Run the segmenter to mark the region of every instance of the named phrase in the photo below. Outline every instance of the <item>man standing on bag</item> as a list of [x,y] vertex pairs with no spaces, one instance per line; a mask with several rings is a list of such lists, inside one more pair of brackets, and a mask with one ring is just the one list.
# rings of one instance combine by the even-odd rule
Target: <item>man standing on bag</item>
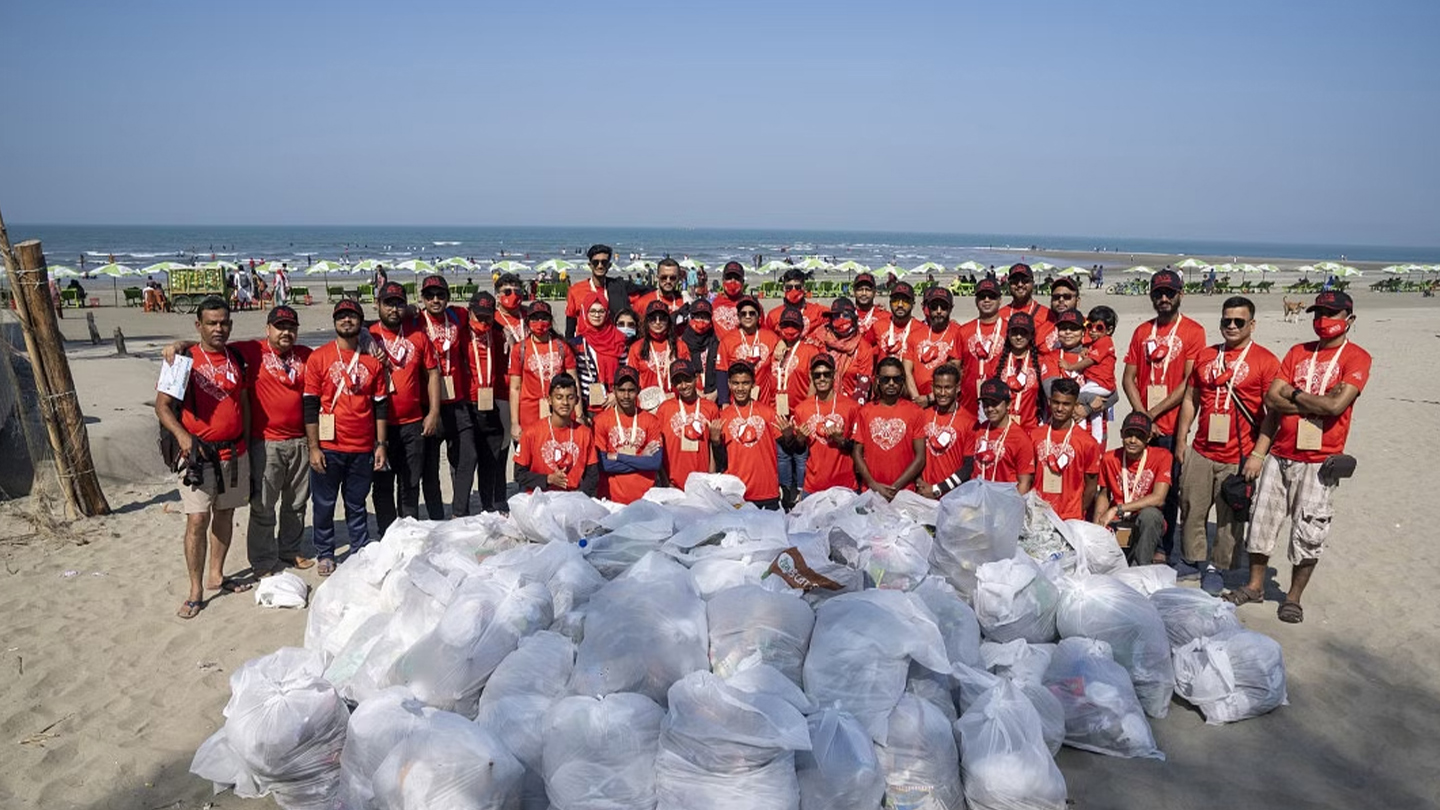
[[1340,478],[1353,472],[1353,458],[1343,455],[1356,400],[1369,380],[1371,355],[1347,339],[1355,320],[1352,300],[1345,292],[1330,290],[1321,292],[1308,310],[1314,314],[1312,327],[1318,339],[1291,347],[1264,398],[1269,411],[1262,431],[1275,430],[1269,456],[1264,457],[1252,505],[1252,517],[1247,543],[1251,564],[1249,584],[1228,593],[1225,598],[1237,605],[1261,601],[1269,559],[1287,518],[1291,524],[1287,555],[1293,567],[1290,588],[1277,616],[1288,624],[1304,621],[1300,601],[1332,527],[1334,491]]
[[313,536],[319,561],[317,571],[323,577],[334,573],[336,542],[334,516],[337,500],[343,500],[351,554],[363,548],[369,540],[366,504],[374,470],[386,467],[386,431],[387,403],[385,375],[381,361],[361,349],[359,341],[363,311],[357,301],[343,298],[332,311],[337,339],[313,351],[306,365],[304,405],[314,511]]
[[419,500],[425,461],[425,441],[439,432],[442,389],[437,356],[429,339],[423,330],[404,324],[407,305],[405,288],[397,282],[388,282],[381,287],[376,297],[379,321],[371,325],[368,331],[386,368],[388,381],[387,448],[388,469],[377,469],[373,477],[373,498],[378,532],[382,536],[396,517],[419,517]]
[[[1203,349],[1197,356],[1176,429],[1176,455],[1181,467],[1179,486],[1183,561],[1201,570],[1201,588],[1216,596],[1223,590],[1222,572],[1231,568],[1237,540],[1243,540],[1245,520],[1234,513],[1221,494],[1221,484],[1232,475],[1242,474],[1251,482],[1257,478],[1273,437],[1259,431],[1265,415],[1264,397],[1279,370],[1279,361],[1274,354],[1251,339],[1255,326],[1253,301],[1235,296],[1224,302],[1220,324],[1223,343]],[[1206,521],[1212,506],[1216,509],[1217,532],[1213,549],[1207,548]],[[1192,445],[1186,448],[1190,427],[1198,426]]]

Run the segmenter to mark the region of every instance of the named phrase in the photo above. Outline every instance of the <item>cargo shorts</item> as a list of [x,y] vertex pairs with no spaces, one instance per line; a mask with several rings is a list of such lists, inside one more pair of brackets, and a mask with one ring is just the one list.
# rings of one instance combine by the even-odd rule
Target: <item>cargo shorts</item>
[[1323,483],[1319,474],[1321,463],[1311,463],[1282,459],[1270,454],[1265,458],[1252,501],[1251,516],[1246,546],[1250,553],[1271,556],[1287,519],[1290,524],[1287,558],[1294,565],[1314,562],[1320,557],[1332,526],[1334,483]]

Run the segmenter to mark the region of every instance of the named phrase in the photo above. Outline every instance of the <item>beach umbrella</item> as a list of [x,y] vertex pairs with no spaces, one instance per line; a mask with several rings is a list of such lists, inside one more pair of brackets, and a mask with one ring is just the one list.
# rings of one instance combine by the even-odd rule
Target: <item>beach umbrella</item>
[[985,273],[989,270],[987,266],[974,260],[968,260],[958,265],[956,271],[962,271],[980,273]]
[[772,260],[750,272],[759,275],[767,275],[775,273],[782,273],[790,269],[794,266],[785,262],[777,260]]
[[832,265],[819,257],[811,256],[803,259],[794,265],[800,269],[813,272],[813,271],[830,269]]
[[142,268],[139,273],[147,276],[157,273],[163,273],[167,274],[173,270],[179,270],[192,269],[192,267],[181,262],[169,261],[162,261]]
[[678,262],[680,266],[688,270],[702,270],[707,267],[704,263],[687,257]]
[[70,267],[61,265],[48,265],[49,275],[54,278],[78,277],[82,274]]
[[1392,265],[1384,268],[1380,271],[1383,273],[1399,275],[1403,275],[1412,272],[1414,266],[1410,265]]
[[536,273],[545,272],[558,273],[562,271],[568,272],[576,268],[577,264],[563,259],[549,259],[535,266]]
[[1057,275],[1069,277],[1076,276],[1090,276],[1090,270],[1086,268],[1078,266],[1070,266],[1059,271]]
[[316,262],[305,269],[304,275],[325,274],[329,272],[344,272],[348,270],[348,267],[340,263],[328,260],[322,260]]
[[435,267],[422,259],[411,259],[399,263],[396,268],[412,272],[418,275],[423,274],[431,274],[435,273]]
[[877,280],[883,280],[887,275],[892,273],[898,278],[903,276],[906,271],[902,268],[892,263],[888,263],[873,270],[873,274],[876,276]]
[[1132,267],[1125,271],[1126,273],[1152,275],[1156,273],[1156,270],[1147,266],[1140,265]]
[[1210,266],[1209,264],[1194,258],[1185,258],[1174,265],[1175,267],[1188,269],[1191,268],[1205,268]]
[[286,262],[272,260],[263,263],[255,267],[255,270],[260,273],[273,273],[284,268],[289,272]]
[[1261,264],[1254,266],[1256,270],[1262,273],[1276,273],[1283,272],[1281,268],[1273,264]]
[[238,269],[239,265],[233,262],[221,260],[202,263],[195,266],[200,269],[216,269],[229,271]]
[[947,267],[932,261],[927,261],[913,268],[909,271],[911,274],[920,275],[937,272],[945,272]]
[[1332,271],[1335,276],[1341,278],[1355,277],[1362,276],[1363,272],[1353,267],[1341,265]]
[[1031,264],[1030,266],[1033,273],[1037,274],[1050,272],[1057,269],[1057,266],[1043,261],[1039,261]]
[[517,274],[531,270],[529,266],[517,261],[507,259],[495,262],[491,264],[489,269],[492,274],[497,273],[513,273]]
[[653,263],[643,260],[635,260],[621,269],[622,272],[629,273],[641,273],[645,272],[653,267]]
[[462,257],[452,257],[441,261],[434,266],[442,270],[450,268],[456,268],[457,270],[470,271],[475,270],[475,265],[468,260]]
[[115,305],[119,307],[118,286],[118,278],[122,276],[133,276],[138,275],[139,271],[125,265],[114,263],[110,263],[88,272],[95,276],[105,275],[112,277],[112,291],[115,297]]
[[374,259],[364,259],[352,265],[351,272],[372,272],[383,264],[381,261]]
[[1307,264],[1296,267],[1295,271],[1303,276],[1307,276],[1313,273],[1321,273],[1317,266]]
[[837,271],[847,273],[861,273],[871,271],[868,266],[852,260],[847,260],[833,267]]

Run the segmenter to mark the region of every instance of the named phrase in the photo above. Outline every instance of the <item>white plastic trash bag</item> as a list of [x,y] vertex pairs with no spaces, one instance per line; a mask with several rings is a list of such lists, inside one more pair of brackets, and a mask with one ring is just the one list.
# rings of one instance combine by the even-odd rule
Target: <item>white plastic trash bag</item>
[[926,577],[912,592],[935,617],[945,643],[948,661],[959,662],[972,666],[980,666],[982,660],[980,655],[981,631],[974,611],[942,576],[932,575]]
[[670,686],[688,673],[709,669],[709,639],[705,605],[692,575],[678,563],[654,551],[595,594],[587,604],[583,640],[579,643],[574,671],[570,683],[572,693],[595,696],[635,691],[663,704]]
[[544,491],[532,493],[519,492],[508,500],[512,521],[525,537],[536,543],[563,542],[575,543],[592,531],[595,524],[611,513],[604,505],[580,492],[555,492]]
[[969,599],[975,590],[977,570],[985,563],[1008,559],[1014,556],[1025,513],[1025,504],[1014,485],[974,480],[964,483],[940,499],[935,539],[931,555],[932,570],[946,577],[963,597]]
[[1257,717],[1287,703],[1286,676],[1281,645],[1264,634],[1243,629],[1228,629],[1214,636],[1197,638],[1176,649],[1174,653],[1177,693],[1200,708],[1208,723],[1219,724]]
[[950,720],[929,701],[908,693],[901,697],[889,718],[887,742],[876,746],[877,757],[886,783],[886,806],[914,810],[959,810],[963,805],[958,753]]
[[598,525],[579,543],[589,563],[607,579],[614,579],[647,554],[658,549],[675,534],[676,528],[672,509],[643,499],[632,503],[598,521]]
[[1235,615],[1235,607],[1231,603],[1200,590],[1191,588],[1169,588],[1159,590],[1150,595],[1150,600],[1158,612],[1167,632],[1170,646],[1177,649],[1198,638],[1214,636],[1226,631],[1243,629]]
[[655,807],[655,760],[664,712],[658,704],[641,694],[619,693],[600,698],[577,696],[562,699],[552,706],[544,722],[543,771],[547,793],[554,810],[649,810]]
[[441,711],[429,717],[390,753],[378,768],[374,778],[374,789],[378,807],[388,810],[515,810],[519,807],[523,767],[496,736],[484,727],[456,714]]
[[795,759],[801,810],[876,810],[884,799],[886,785],[871,739],[859,722],[850,714],[835,709],[823,709],[809,716],[807,721],[811,740],[811,752],[797,752]]
[[686,479],[685,493],[688,497],[688,505],[713,511],[722,511],[726,509],[738,509],[745,504],[745,484],[738,477],[726,474],[693,473]]
[[743,585],[716,593],[707,603],[710,667],[717,676],[727,678],[746,668],[762,663],[770,665],[797,684],[801,682],[803,665],[814,621],[814,613],[810,606],[797,595],[772,592],[755,585]]
[[1022,638],[1032,643],[1047,643],[1056,639],[1056,614],[1058,595],[1055,587],[1032,559],[1020,554],[1012,558],[983,564],[978,568],[973,601],[975,613],[986,638],[1001,642]]
[[1174,688],[1174,674],[1170,654],[1170,645],[1165,626],[1151,601],[1132,588],[1109,576],[1087,575],[1069,578],[1062,583],[1057,625],[1062,637],[1078,636],[1105,641],[1111,647],[1113,658],[1129,672],[1137,695],[1147,715],[1157,718],[1166,716]]
[[1002,680],[974,702],[954,725],[959,744],[965,797],[971,810],[1064,810],[1067,797],[1065,781],[1043,739],[1041,720],[1031,703],[1013,683]]
[[302,608],[306,606],[309,589],[307,584],[299,577],[288,571],[275,575],[261,578],[255,590],[255,601],[258,606],[273,608]]
[[1037,490],[1033,489],[1024,496],[1026,511],[1018,543],[1022,552],[1041,564],[1051,563],[1066,574],[1073,574],[1078,567],[1083,568],[1081,557],[1083,551],[1049,502],[1042,498]]
[[1156,746],[1151,729],[1134,691],[1129,675],[1111,656],[1109,645],[1102,641],[1076,637],[1060,640],[1045,677],[1045,684],[1060,701],[1065,713],[1066,731],[1065,744],[1081,749],[1124,758],[1145,757],[1164,760],[1164,756]]
[[567,638],[551,631],[542,631],[521,640],[517,649],[504,659],[489,678],[480,697],[476,722],[485,726],[501,739],[526,768],[523,796],[525,806],[545,809],[547,805],[541,767],[544,719],[552,704],[565,695],[575,656],[575,645]]
[[1119,546],[1114,533],[1105,527],[1084,520],[1070,519],[1063,522],[1069,539],[1076,547],[1085,573],[1098,574],[1112,574],[1126,569],[1128,565],[1123,549]]
[[251,799],[273,793],[284,810],[330,810],[337,800],[340,780],[340,759],[350,712],[333,687],[322,678],[324,664],[319,652],[286,646],[269,655],[246,662],[230,676],[232,695],[224,710],[226,724],[199,747],[189,770],[215,783],[217,791],[232,786],[237,795]]
[[868,590],[834,597],[816,608],[816,622],[804,667],[804,691],[822,707],[836,707],[854,715],[878,743],[885,741],[889,715],[904,691],[912,659],[934,672],[950,671],[944,641],[930,611],[912,594],[886,590]]
[[1115,578],[1147,596],[1163,589],[1176,587],[1177,573],[1171,566],[1163,564],[1150,564],[1126,568],[1112,573]]
[[405,687],[390,687],[360,703],[350,715],[341,760],[341,806],[347,810],[374,810],[377,806],[374,801],[373,776],[389,753],[438,711],[417,700]]

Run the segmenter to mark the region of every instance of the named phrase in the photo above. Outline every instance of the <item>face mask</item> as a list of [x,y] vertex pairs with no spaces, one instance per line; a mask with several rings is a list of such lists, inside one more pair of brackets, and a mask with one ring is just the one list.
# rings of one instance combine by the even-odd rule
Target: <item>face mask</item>
[[1348,319],[1343,317],[1322,317],[1314,318],[1312,325],[1315,334],[1322,340],[1331,340],[1344,334],[1348,328]]
[[617,326],[618,330],[627,338],[632,338],[636,335],[636,331],[635,327],[626,325],[627,326]]
[[712,327],[712,321],[708,319],[700,319],[692,318],[689,322],[689,327],[691,331],[701,335],[709,333]]
[[788,343],[793,343],[801,336],[801,329],[791,326],[781,326],[778,331],[779,335]]
[[507,293],[500,295],[499,300],[501,306],[508,310],[512,310],[518,307],[520,300],[519,295],[515,293]]
[[726,280],[721,284],[727,295],[734,297],[740,295],[743,289],[743,284],[740,280]]
[[488,333],[491,327],[491,323],[490,322],[478,320],[472,317],[470,321],[473,330],[480,334]]
[[793,305],[797,305],[804,301],[805,295],[804,289],[787,289],[784,293],[784,299],[789,303]]
[[529,329],[532,335],[537,338],[547,338],[551,330],[551,322],[547,320],[539,319],[529,321]]
[[832,326],[835,333],[843,337],[852,334],[856,327],[856,323],[855,319],[848,316],[838,316],[832,320]]

